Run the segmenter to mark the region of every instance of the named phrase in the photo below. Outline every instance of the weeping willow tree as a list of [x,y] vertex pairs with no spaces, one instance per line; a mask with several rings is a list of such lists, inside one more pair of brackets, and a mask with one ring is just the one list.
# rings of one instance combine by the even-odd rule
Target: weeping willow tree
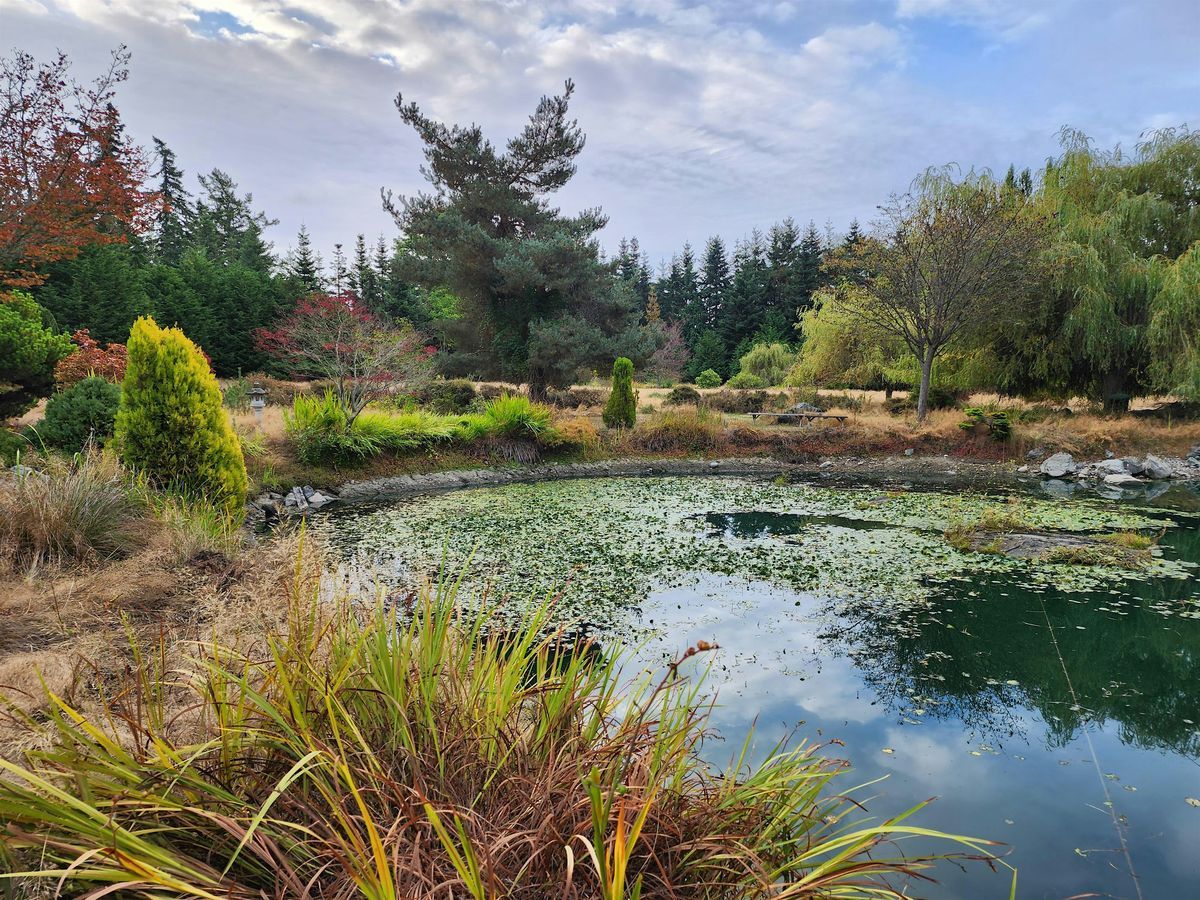
[[829,299],[843,314],[859,322],[861,326],[900,342],[912,355],[919,366],[918,421],[924,420],[935,363],[947,354],[968,351],[1023,303],[1027,291],[1034,282],[1045,226],[1038,210],[1021,191],[1003,188],[988,172],[970,172],[959,180],[953,167],[930,170],[915,181],[910,192],[885,204],[873,237],[831,257],[829,265],[840,278],[840,288]]
[[1100,151],[1080,132],[1063,130],[1063,154],[1046,166],[1038,199],[1055,224],[1047,255],[1046,283],[1020,317],[997,338],[996,355],[1002,362],[1001,387],[1015,393],[1087,396],[1111,411],[1127,410],[1130,398],[1158,391],[1200,398],[1200,150],[1200,133],[1175,128],[1152,133],[1128,156],[1120,150]]
[[[835,288],[825,288],[814,295],[812,307],[805,312],[796,327],[803,339],[800,354],[788,377],[789,384],[801,386],[814,385],[886,391],[888,398],[895,389],[905,387],[914,382],[918,374],[915,359],[897,338],[872,326],[862,314],[850,308],[861,300],[854,285],[843,284]],[[838,291],[846,296],[837,298]]]

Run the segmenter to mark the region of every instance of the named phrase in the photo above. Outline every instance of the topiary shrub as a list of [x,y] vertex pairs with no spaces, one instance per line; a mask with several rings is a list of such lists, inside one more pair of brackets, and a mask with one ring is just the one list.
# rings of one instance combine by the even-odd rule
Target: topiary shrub
[[128,360],[115,431],[123,460],[132,468],[140,470],[160,484],[199,496],[235,515],[243,508],[249,484],[240,444],[223,409],[221,391],[208,363],[197,346],[178,328],[161,329],[149,316],[135,321],[127,346]]
[[612,390],[602,414],[602,420],[607,428],[634,427],[637,413],[637,398],[633,386],[634,366],[628,358],[620,357],[614,361],[612,380]]
[[726,384],[727,387],[737,389],[761,389],[768,386],[764,379],[750,372],[742,371],[732,377]]
[[719,387],[722,383],[721,377],[714,369],[706,369],[698,374],[695,379],[695,384],[700,388],[712,388]]
[[79,452],[90,439],[102,443],[113,434],[115,419],[121,399],[121,387],[98,376],[91,376],[79,381],[67,389],[52,395],[47,404],[44,418],[37,428],[40,439],[48,446],[70,452]]
[[686,385],[679,385],[672,389],[668,395],[663,401],[663,406],[678,406],[691,405],[700,406],[703,400],[702,395],[693,387]]

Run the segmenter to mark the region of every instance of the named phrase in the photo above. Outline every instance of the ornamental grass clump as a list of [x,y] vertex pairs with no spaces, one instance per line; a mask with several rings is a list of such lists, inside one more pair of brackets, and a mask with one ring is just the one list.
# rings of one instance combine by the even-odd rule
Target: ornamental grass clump
[[134,323],[127,346],[127,363],[115,431],[123,462],[165,488],[209,500],[234,516],[240,514],[248,489],[248,479],[240,444],[222,404],[221,390],[202,351],[177,328],[160,328],[151,317],[142,317]]
[[143,544],[153,528],[145,486],[128,474],[112,455],[91,449],[68,460],[53,455],[44,461],[42,470],[29,469],[22,474],[0,479],[0,569],[29,570],[49,566],[86,564],[126,555]]
[[633,428],[637,413],[637,394],[633,387],[634,368],[632,362],[623,356],[614,361],[612,376],[612,386],[610,395],[602,413],[602,420],[607,428]]
[[[203,649],[190,676],[163,672],[157,653],[137,651],[129,684],[114,686],[103,712],[88,716],[56,696],[48,719],[49,749],[28,753],[22,765],[0,760],[0,819],[5,825],[0,877],[73,896],[118,891],[123,897],[324,898],[564,897],[609,899],[687,898],[898,897],[934,860],[895,856],[903,839],[940,836],[906,822],[919,806],[883,823],[866,821],[839,787],[846,765],[823,758],[814,745],[777,746],[761,766],[750,766],[751,735],[725,770],[712,770],[698,755],[710,723],[701,685],[685,676],[708,645],[698,644],[660,674],[626,673],[619,660],[550,628],[549,604],[514,626],[480,603],[460,603],[451,579],[390,603],[315,600],[315,587],[295,577],[285,628],[269,636],[267,651],[245,655],[218,643]],[[982,843],[956,837],[971,853],[986,856]]]

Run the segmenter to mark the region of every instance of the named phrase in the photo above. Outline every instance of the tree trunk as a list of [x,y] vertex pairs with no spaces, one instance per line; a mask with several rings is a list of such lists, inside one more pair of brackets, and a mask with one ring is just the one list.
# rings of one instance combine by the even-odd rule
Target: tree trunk
[[893,397],[894,387],[889,381],[884,387],[885,395],[885,399],[890,401]]
[[1105,375],[1102,380],[1101,387],[1104,414],[1120,415],[1128,412],[1131,398],[1127,388],[1124,374],[1119,372],[1112,372]]
[[928,399],[934,355],[933,349],[926,349],[921,360],[921,372],[917,408],[917,423],[924,421],[928,411]]

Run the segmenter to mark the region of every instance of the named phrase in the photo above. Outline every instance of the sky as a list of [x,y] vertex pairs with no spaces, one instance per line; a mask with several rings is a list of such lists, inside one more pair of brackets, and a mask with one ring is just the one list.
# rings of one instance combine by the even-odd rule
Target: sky
[[99,72],[113,47],[126,43],[133,54],[131,79],[121,87],[118,104],[133,136],[147,147],[155,135],[172,147],[190,179],[215,167],[228,171],[278,225],[267,233],[283,253],[303,222],[327,258],[334,243],[399,234],[380,202],[381,187],[411,195],[423,188],[421,147],[392,105],[398,93],[447,122],[478,122],[497,144],[519,131],[541,95],[559,92],[566,77],[577,84],[571,109],[588,137],[576,177],[555,199],[567,213],[600,205],[611,219],[600,240],[611,254],[621,236],[636,236],[656,267],[689,240],[698,249],[714,233],[731,244],[788,216],[842,233],[853,218],[869,224],[880,204],[929,166],[951,163],[1003,172],[1010,163],[1037,168],[1057,151],[1060,127],[1081,129],[1103,147],[1132,147],[1147,129],[1200,123],[1200,0],[427,0],[0,0],[0,54],[17,47],[45,59],[57,48],[69,53],[80,81]]

